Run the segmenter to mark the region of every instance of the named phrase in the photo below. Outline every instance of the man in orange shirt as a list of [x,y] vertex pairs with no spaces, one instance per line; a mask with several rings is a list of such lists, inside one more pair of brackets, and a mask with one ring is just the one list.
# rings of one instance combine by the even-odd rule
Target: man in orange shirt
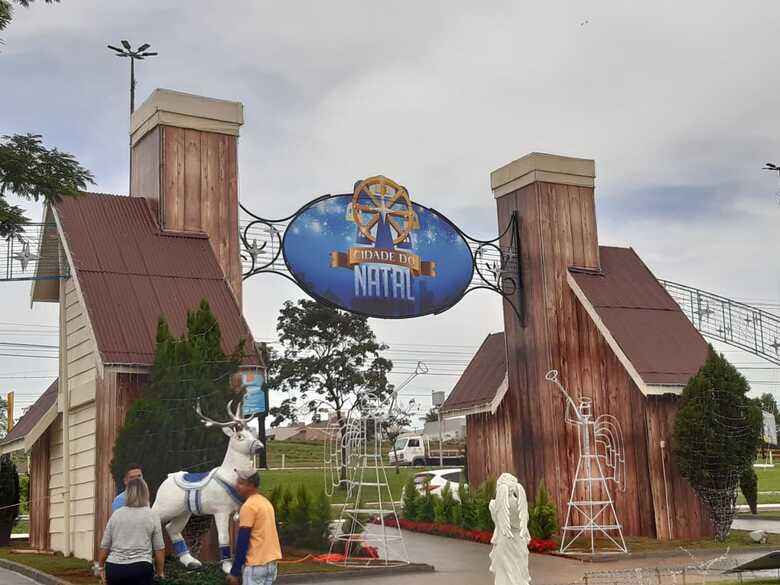
[[282,558],[281,550],[276,526],[274,509],[270,501],[258,493],[259,475],[255,468],[243,470],[235,470],[238,476],[236,491],[245,501],[239,512],[239,530],[236,541],[233,566],[227,580],[230,585],[239,585],[239,577],[243,576],[243,585],[272,585],[277,577],[277,561]]

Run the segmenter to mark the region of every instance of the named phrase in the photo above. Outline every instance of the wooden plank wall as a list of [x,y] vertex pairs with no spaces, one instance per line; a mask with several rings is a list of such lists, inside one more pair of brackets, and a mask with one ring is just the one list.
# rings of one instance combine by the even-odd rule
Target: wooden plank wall
[[241,300],[241,280],[240,247],[238,228],[237,137],[204,131],[163,126],[161,148],[161,222],[165,229],[175,231],[199,231],[207,233],[213,249],[228,281],[240,304]]
[[141,374],[118,373],[112,369],[106,369],[104,378],[100,382],[96,402],[97,424],[97,454],[94,531],[95,550],[97,550],[103,531],[111,513],[111,504],[118,491],[112,476],[110,466],[113,455],[113,449],[118,433],[122,426],[130,404],[141,396],[146,376]]
[[[647,444],[647,423],[646,402],[569,288],[566,279],[568,266],[599,268],[598,246],[592,188],[536,182],[497,199],[499,228],[507,225],[513,211],[517,210],[521,218],[522,261],[526,308],[526,328],[520,326],[510,306],[504,305],[504,318],[508,349],[509,391],[504,401],[511,400],[513,409],[512,447],[517,475],[529,493],[535,493],[540,482],[544,482],[556,503],[560,519],[564,518],[578,455],[578,442],[575,428],[564,423],[565,401],[556,388],[543,378],[549,369],[559,369],[563,383],[573,396],[591,396],[595,415],[613,414],[622,425],[627,453],[627,479],[624,492],[616,491],[615,496],[618,514],[627,535],[656,536],[655,511],[647,503],[647,494],[652,493]],[[698,502],[681,493],[676,505],[682,507],[698,506]]]
[[[678,539],[693,538],[706,534],[713,534],[712,522],[706,510],[700,505],[679,505],[679,502],[692,502],[697,496],[690,485],[676,470],[671,452],[671,441],[679,397],[670,395],[648,397],[646,401],[647,439],[653,506],[659,539]],[[660,448],[663,440],[664,448]]]
[[48,550],[50,545],[49,532],[49,491],[50,455],[49,451],[50,443],[50,431],[46,431],[35,443],[31,449],[30,462],[30,545],[33,549]]
[[48,484],[49,508],[48,537],[51,549],[57,551],[64,551],[64,519],[62,445],[62,415],[60,414],[50,428],[48,433],[49,439],[49,479]]
[[155,127],[136,143],[131,149],[131,169],[130,196],[145,197],[149,202],[155,214],[159,214],[160,184],[160,149],[161,135],[159,127]]
[[479,487],[486,479],[496,479],[504,472],[514,473],[515,467],[512,450],[512,420],[511,411],[512,401],[504,399],[494,415],[488,412],[467,416],[466,436],[467,440],[468,472],[468,481],[470,486]]

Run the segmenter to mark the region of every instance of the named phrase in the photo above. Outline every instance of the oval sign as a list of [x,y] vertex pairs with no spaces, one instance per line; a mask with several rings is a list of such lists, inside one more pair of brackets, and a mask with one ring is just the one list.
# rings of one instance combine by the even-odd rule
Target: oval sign
[[465,239],[448,219],[437,212],[412,202],[405,188],[380,175],[358,183],[352,195],[338,195],[315,201],[298,213],[285,230],[283,252],[286,265],[300,286],[313,297],[354,313],[383,318],[408,318],[442,312],[458,302],[470,284],[473,273],[472,253]]

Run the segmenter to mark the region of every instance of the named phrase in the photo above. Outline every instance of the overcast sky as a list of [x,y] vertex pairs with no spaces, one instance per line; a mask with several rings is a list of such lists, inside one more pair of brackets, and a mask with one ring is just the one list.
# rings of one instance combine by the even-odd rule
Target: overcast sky
[[[65,1],[18,10],[0,48],[0,133],[41,132],[47,143],[72,153],[98,178],[95,190],[125,194],[128,181],[128,65],[104,47],[121,39],[151,44],[161,55],[138,65],[137,103],[158,86],[244,102],[246,121],[240,136],[240,200],[265,217],[283,216],[319,194],[350,191],[354,180],[382,173],[409,187],[413,199],[445,212],[466,231],[484,237],[496,234],[495,207],[487,179],[492,170],[533,150],[594,159],[600,243],[633,246],[656,275],[739,299],[780,304],[780,210],[777,177],[760,169],[766,160],[780,163],[779,56],[780,4],[773,2],[510,2],[340,2]],[[394,347],[393,358],[437,360],[439,372],[457,369],[488,333],[502,329],[498,297],[480,291],[441,316],[399,322],[372,320],[379,337]],[[29,285],[8,282],[0,287],[0,340],[56,344],[56,306],[29,307]],[[245,284],[245,313],[257,339],[272,340],[280,302],[303,295],[283,279],[264,275]],[[56,359],[0,357],[2,375],[56,376]],[[0,391],[16,388],[27,406],[50,380],[0,378]],[[457,377],[440,375],[416,379],[409,394],[429,394],[431,389],[450,390]],[[751,373],[755,381],[780,380],[776,369]],[[33,334],[14,336],[18,324],[45,324]],[[780,391],[780,382],[754,389]],[[41,209],[31,205],[31,215],[37,222]],[[734,355],[741,364],[752,360]]]

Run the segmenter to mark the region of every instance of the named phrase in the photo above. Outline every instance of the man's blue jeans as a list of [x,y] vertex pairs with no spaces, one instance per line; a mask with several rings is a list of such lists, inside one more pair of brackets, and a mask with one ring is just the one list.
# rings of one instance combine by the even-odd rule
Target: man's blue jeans
[[277,576],[277,566],[276,561],[265,565],[249,566],[245,566],[243,572],[243,578],[242,585],[273,585]]

